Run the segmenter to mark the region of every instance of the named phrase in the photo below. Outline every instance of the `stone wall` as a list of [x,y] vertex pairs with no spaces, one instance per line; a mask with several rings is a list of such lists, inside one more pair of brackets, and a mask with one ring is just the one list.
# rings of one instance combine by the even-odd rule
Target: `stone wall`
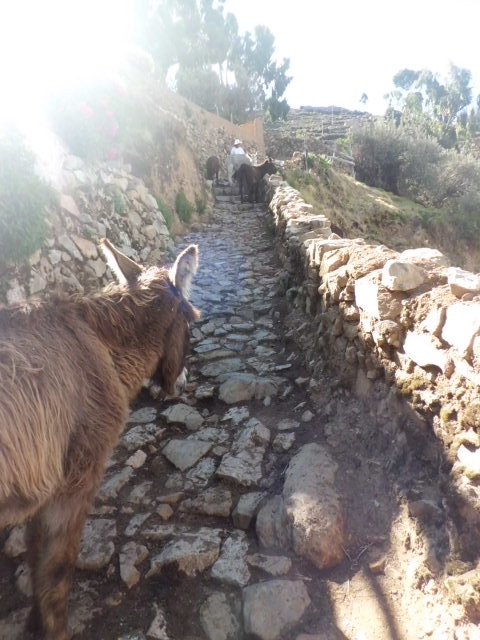
[[159,101],[157,105],[159,109],[180,120],[185,127],[188,144],[195,150],[200,165],[204,166],[207,158],[212,155],[216,155],[221,159],[226,159],[236,138],[241,139],[246,152],[257,158],[259,162],[263,161],[265,153],[263,122],[262,118],[257,118],[250,122],[240,125],[236,125],[216,115],[206,111],[194,103],[163,87],[159,93]]
[[[197,199],[204,200],[206,220],[213,205],[213,193],[204,178],[204,167],[207,156],[216,155],[224,159],[221,172],[226,176],[226,158],[236,137],[242,138],[246,149],[253,154],[264,155],[262,119],[239,126],[209,113],[166,88],[159,88],[154,102],[150,97],[150,107],[164,130],[163,143],[153,164],[145,165],[145,158],[132,158],[122,162],[86,163],[66,151],[57,140],[52,140],[48,164],[40,164],[41,173],[54,185],[59,203],[48,212],[49,233],[43,247],[21,265],[0,265],[0,306],[21,303],[34,296],[44,296],[56,290],[63,292],[89,292],[98,290],[108,281],[106,266],[97,249],[99,239],[105,235],[123,252],[142,264],[164,263],[173,249],[172,233],[181,235],[188,227],[175,216],[175,198],[180,188],[193,206]],[[159,208],[159,200],[167,206],[172,216],[168,226]],[[202,217],[194,209],[191,222],[196,224]]]
[[369,245],[361,238],[349,239],[332,234],[329,220],[303,201],[299,193],[276,176],[270,176],[267,191],[267,199],[275,228],[277,249],[284,268],[281,293],[289,303],[287,316],[300,318],[292,332],[303,351],[315,379],[328,370],[338,376],[339,383],[353,389],[372,406],[389,432],[392,445],[399,440],[399,434],[410,440],[410,447],[421,438],[429,462],[440,466],[449,474],[451,491],[462,522],[466,544],[478,550],[480,515],[480,276],[449,265],[446,257],[438,251],[426,248],[396,252],[385,246]]
[[123,252],[140,263],[163,263],[173,245],[169,230],[155,198],[141,179],[134,177],[126,166],[111,164],[86,165],[79,157],[66,155],[62,163],[58,196],[58,205],[50,210],[48,216],[49,233],[43,247],[22,264],[3,268],[0,277],[2,284],[0,291],[0,302],[9,305],[23,302],[31,297],[42,296],[56,290],[66,293],[96,291],[107,282],[106,262],[98,253],[98,240],[106,236]]

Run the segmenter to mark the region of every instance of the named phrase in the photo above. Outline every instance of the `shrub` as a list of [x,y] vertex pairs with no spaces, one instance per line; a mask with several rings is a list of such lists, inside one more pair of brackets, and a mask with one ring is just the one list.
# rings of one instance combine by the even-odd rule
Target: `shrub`
[[302,187],[306,186],[310,186],[314,184],[315,180],[313,175],[300,169],[295,169],[290,172],[286,172],[286,179],[291,186],[296,189],[300,191]]
[[480,232],[480,220],[479,216],[480,206],[480,191],[477,189],[472,189],[461,196],[454,202],[450,205],[452,214],[451,221],[455,223],[456,228],[459,234],[467,240],[471,240],[476,238]]
[[189,223],[191,219],[193,211],[193,206],[187,199],[183,190],[181,190],[176,194],[175,205],[175,209],[178,216],[181,221],[185,223]]
[[115,213],[122,215],[127,212],[127,207],[124,196],[122,192],[118,186],[112,184],[110,191],[112,195]]
[[[372,125],[354,133],[354,154],[357,178],[372,186],[381,188],[409,198],[422,205],[440,210],[435,222],[447,222],[454,225],[459,234],[466,238],[472,237],[480,233],[480,220],[478,214],[480,207],[480,161],[466,152],[460,153],[454,149],[444,150],[435,139],[428,138],[419,129],[397,126],[392,122]],[[426,227],[432,220],[424,222]]]
[[361,129],[354,134],[353,154],[357,178],[370,186],[380,188],[398,194],[398,182],[400,167],[400,159],[404,146],[402,142],[400,129],[391,123],[369,125]]
[[172,226],[173,222],[173,216],[171,211],[167,205],[159,198],[156,198],[158,207],[165,221],[168,230],[171,231]]
[[402,148],[397,184],[399,194],[426,206],[434,206],[438,204],[439,181],[438,164],[441,160],[444,151],[436,140],[426,138],[421,136],[415,137],[405,134],[402,138]]
[[478,192],[478,188],[480,184],[480,161],[467,153],[460,154],[453,150],[449,150],[444,153],[441,162],[438,167],[439,178],[439,182],[437,194],[439,206],[446,204],[473,192]]
[[196,209],[199,215],[203,215],[206,209],[206,200],[198,196],[196,196],[195,199],[195,203]]
[[326,175],[330,172],[331,168],[331,163],[324,155],[308,153],[307,156],[307,167],[313,171],[318,175]]
[[28,148],[24,140],[18,133],[10,132],[0,139],[0,260],[5,263],[22,261],[27,258],[35,251],[41,247],[46,237],[47,227],[45,216],[45,210],[48,205],[53,202],[53,189],[43,180],[39,177],[35,170],[35,156]]

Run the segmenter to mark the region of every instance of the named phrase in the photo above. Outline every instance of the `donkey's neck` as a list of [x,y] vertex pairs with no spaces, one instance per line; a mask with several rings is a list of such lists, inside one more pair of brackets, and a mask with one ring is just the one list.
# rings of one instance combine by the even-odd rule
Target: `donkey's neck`
[[[159,359],[163,356],[165,335],[169,325],[173,320],[178,301],[168,296],[164,302],[169,304],[160,305],[159,300],[153,299],[148,303],[138,304],[138,300],[130,296],[114,297],[99,297],[82,301],[85,320],[99,339],[109,350],[119,377],[125,387],[130,398],[134,397],[140,389],[144,379],[150,376],[156,368]],[[164,307],[163,313],[159,307]]]

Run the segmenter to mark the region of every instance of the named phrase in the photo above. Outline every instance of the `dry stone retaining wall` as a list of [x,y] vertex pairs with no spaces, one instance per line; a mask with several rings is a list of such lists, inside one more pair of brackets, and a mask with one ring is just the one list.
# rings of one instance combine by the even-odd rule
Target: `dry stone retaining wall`
[[77,156],[66,156],[62,168],[62,187],[58,193],[58,205],[50,210],[48,217],[49,233],[43,246],[22,264],[5,268],[0,275],[1,282],[0,303],[9,305],[21,303],[35,296],[42,296],[56,290],[66,293],[96,291],[108,281],[105,261],[100,255],[98,249],[98,239],[106,236],[124,253],[140,263],[163,264],[169,249],[173,249],[173,242],[163,216],[154,197],[142,180],[130,174],[127,166],[109,164],[87,165]]
[[[158,205],[157,197],[168,206],[174,217],[172,231],[182,233],[186,228],[174,215],[175,197],[181,188],[191,204],[198,197],[206,197],[206,217],[213,206],[213,194],[205,185],[202,169],[208,156],[217,155],[223,160],[221,174],[226,176],[226,159],[235,138],[240,137],[249,153],[263,157],[264,151],[262,120],[257,119],[244,125],[236,125],[204,110],[166,88],[160,88],[153,107],[157,111],[159,120],[171,135],[167,137],[168,147],[158,150],[159,162],[148,168],[151,174],[141,179],[130,163],[85,163],[80,158],[68,154],[59,143],[55,144],[55,162],[40,169],[57,191],[58,205],[51,208],[48,216],[49,232],[43,247],[23,263],[15,266],[0,264],[0,305],[21,303],[33,296],[42,296],[57,289],[63,292],[85,292],[97,290],[107,282],[105,262],[97,252],[98,239],[106,235],[122,252],[144,264],[164,263],[173,244],[169,229]],[[199,218],[194,212],[192,223]]]
[[201,166],[205,166],[206,159],[212,155],[217,155],[221,161],[222,172],[226,170],[225,166],[226,158],[230,151],[236,137],[242,140],[245,150],[259,161],[263,161],[265,153],[263,119],[258,118],[241,125],[237,125],[205,110],[174,92],[164,88],[159,93],[158,109],[181,120],[182,125],[185,129],[186,140],[195,153]]
[[445,465],[452,468],[450,474],[458,508],[473,546],[478,543],[480,516],[480,318],[480,276],[449,265],[446,257],[438,251],[426,248],[396,252],[385,246],[369,245],[361,238],[347,239],[331,234],[330,221],[303,201],[299,193],[275,175],[268,180],[267,199],[275,229],[277,250],[284,267],[282,286],[289,308],[304,316],[306,321],[296,335],[314,374],[326,369],[335,371],[343,384],[348,385],[367,400],[373,397],[393,429],[401,429],[408,423],[411,432],[434,433]]

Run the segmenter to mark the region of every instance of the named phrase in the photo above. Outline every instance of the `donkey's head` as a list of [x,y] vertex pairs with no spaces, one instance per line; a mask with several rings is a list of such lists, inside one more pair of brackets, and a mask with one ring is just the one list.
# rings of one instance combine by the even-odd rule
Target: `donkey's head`
[[265,160],[264,164],[266,168],[266,173],[270,175],[276,174],[277,172],[277,168],[273,161],[271,157],[269,157]]
[[[199,319],[200,314],[188,300],[192,281],[198,267],[198,246],[190,245],[180,254],[170,269],[155,267],[142,267],[119,251],[108,240],[103,239],[100,244],[109,265],[120,284],[121,301],[128,305],[128,315],[124,319],[126,325],[131,324],[136,327],[130,336],[127,331],[124,340],[131,343],[126,345],[134,367],[137,356],[144,359],[144,377],[149,378],[169,395],[177,395],[186,382],[185,360],[188,354],[190,339],[190,323]],[[132,351],[136,352],[132,358]]]

